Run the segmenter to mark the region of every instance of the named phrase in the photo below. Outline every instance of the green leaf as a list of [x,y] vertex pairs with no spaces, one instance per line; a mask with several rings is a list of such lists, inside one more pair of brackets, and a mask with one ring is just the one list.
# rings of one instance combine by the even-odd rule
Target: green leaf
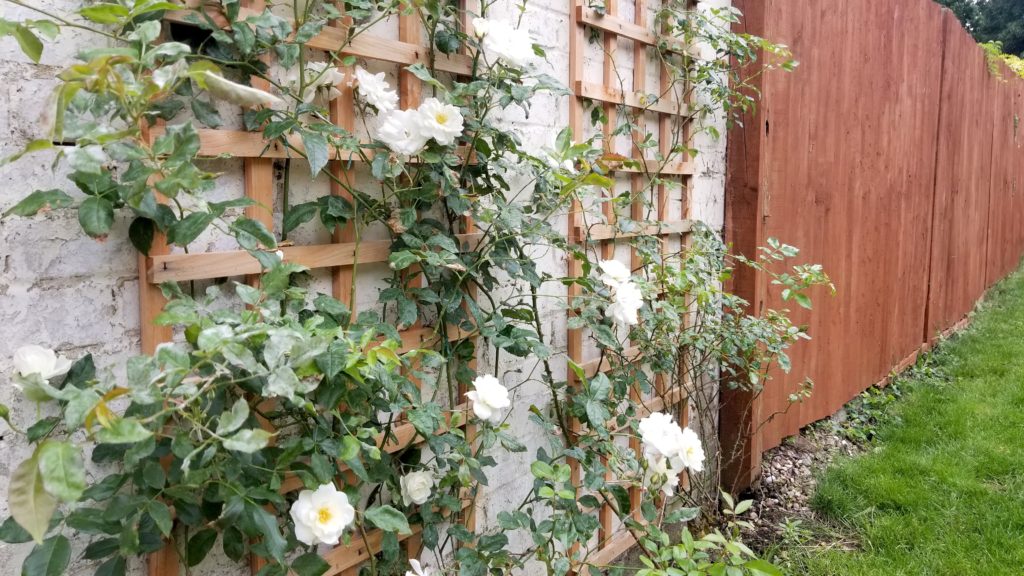
[[377,507],[371,508],[364,513],[364,518],[380,529],[386,532],[396,532],[400,534],[411,534],[411,529],[409,525],[408,520],[404,514],[398,510],[388,505],[384,505]]
[[248,250],[256,249],[260,246],[271,249],[276,248],[277,244],[275,237],[262,222],[245,217],[241,217],[234,221],[230,227],[239,243],[244,248]]
[[277,518],[262,507],[250,504],[246,504],[246,509],[252,521],[263,540],[262,544],[266,546],[267,549],[273,557],[283,562],[283,555],[288,543],[281,534]]
[[166,480],[166,475],[162,466],[158,460],[150,460],[145,463],[142,471],[144,480],[147,486],[154,489],[159,490],[163,488]]
[[232,406],[231,410],[222,412],[219,418],[216,433],[222,436],[234,432],[244,424],[249,415],[249,406],[245,399],[239,398]]
[[46,491],[53,496],[65,502],[75,502],[79,500],[86,487],[85,466],[80,450],[69,442],[56,440],[47,440],[39,447],[37,455],[39,471],[42,476],[43,485]]
[[125,576],[126,572],[126,561],[124,557],[120,556],[117,556],[108,560],[99,566],[93,576]]
[[187,547],[187,560],[188,566],[192,567],[198,565],[207,555],[215,544],[217,538],[217,534],[216,530],[207,528],[198,532],[189,539]]
[[55,426],[59,423],[59,418],[52,416],[41,419],[26,430],[26,435],[29,442],[35,442],[42,438],[51,432]]
[[181,246],[186,246],[197,238],[210,224],[214,218],[212,214],[205,212],[194,212],[171,225],[167,234],[167,242]]
[[260,429],[247,429],[239,432],[233,436],[224,440],[223,444],[226,449],[246,453],[252,453],[262,449],[267,446],[273,435],[268,431]]
[[327,141],[323,134],[316,132],[302,131],[301,136],[307,159],[309,163],[312,176],[315,178],[327,163],[329,157],[329,153]]
[[27,27],[23,25],[17,25],[12,32],[12,33],[24,53],[34,62],[38,64],[40,60],[43,48],[43,45],[39,38]]
[[52,141],[48,139],[37,139],[28,143],[25,148],[14,154],[0,160],[0,166],[13,162],[28,154],[35,152],[54,148],[54,145]]
[[119,444],[136,443],[147,439],[152,436],[152,432],[144,427],[137,419],[131,417],[116,419],[109,428],[103,428],[98,431],[96,435],[97,440],[101,443],[108,444]]
[[83,424],[89,412],[100,402],[101,398],[96,392],[91,389],[81,389],[66,386],[64,390],[68,392],[69,397],[66,404],[64,414],[65,424],[69,430],[75,430]]
[[203,124],[211,128],[219,128],[223,123],[216,108],[212,103],[196,98],[192,98],[190,104],[195,117]]
[[33,216],[42,211],[64,208],[71,205],[73,201],[71,197],[62,191],[57,189],[35,191],[4,213],[4,217],[11,215],[26,217]]
[[287,234],[299,226],[311,220],[316,215],[318,208],[318,203],[314,201],[299,204],[289,207],[285,213],[283,219],[283,233]]
[[315,551],[304,554],[292,561],[291,568],[298,576],[321,576],[329,570],[331,566]]
[[89,197],[80,206],[78,212],[78,220],[83,230],[92,238],[102,239],[106,237],[109,232],[113,222],[114,215],[112,203],[104,198],[96,197]]
[[154,239],[156,226],[154,221],[145,217],[139,216],[134,219],[129,228],[129,239],[137,251],[148,256]]
[[329,346],[328,350],[316,358],[315,362],[322,372],[329,378],[334,378],[341,370],[345,369],[348,358],[348,347],[344,342],[336,341]]
[[392,269],[398,271],[404,270],[415,263],[420,261],[421,259],[415,252],[405,250],[407,251],[402,251],[394,252],[389,255],[389,264]]
[[342,446],[338,458],[347,463],[349,461],[359,456],[361,444],[354,436],[349,435],[342,438]]
[[22,576],[61,576],[69,565],[71,555],[71,547],[67,538],[61,534],[57,534],[36,546],[25,560],[22,567]]
[[147,510],[150,516],[153,520],[162,534],[166,537],[170,536],[173,525],[173,521],[169,507],[158,500],[152,500],[147,503]]
[[94,541],[87,546],[82,556],[88,560],[95,560],[105,558],[113,554],[119,550],[119,540],[116,538],[104,538]]
[[228,526],[224,531],[222,541],[222,546],[225,556],[234,561],[239,562],[245,554],[245,538],[238,528],[234,526]]
[[755,576],[784,576],[785,573],[779,568],[763,559],[754,559],[745,563],[744,567],[753,572]]
[[12,544],[17,544],[29,542],[33,540],[32,536],[25,529],[21,527],[13,517],[8,517],[0,526],[0,541]]
[[103,24],[119,24],[125,20],[130,14],[127,8],[118,4],[108,3],[101,3],[83,8],[78,11],[82,16],[91,21]]
[[627,489],[624,486],[616,484],[607,485],[607,488],[612,494],[616,502],[618,510],[618,514],[621,518],[627,516],[631,511],[631,503]]
[[406,71],[410,72],[418,79],[439,89],[443,92],[447,92],[447,88],[433,77],[427,67],[420,63],[417,63],[406,67]]
[[42,543],[50,521],[57,506],[57,500],[45,490],[41,475],[38,469],[38,461],[35,455],[20,464],[11,475],[8,494],[9,508],[13,518],[28,532],[37,543]]

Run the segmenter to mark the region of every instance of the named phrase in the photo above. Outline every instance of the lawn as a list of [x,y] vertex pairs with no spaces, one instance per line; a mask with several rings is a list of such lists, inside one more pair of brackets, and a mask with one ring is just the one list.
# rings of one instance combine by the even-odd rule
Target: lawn
[[1017,274],[994,289],[969,329],[941,345],[904,384],[905,396],[888,409],[867,454],[835,463],[822,475],[812,504],[827,522],[859,543],[857,552],[817,549],[801,554],[793,574],[828,575],[1024,575],[1024,274]]

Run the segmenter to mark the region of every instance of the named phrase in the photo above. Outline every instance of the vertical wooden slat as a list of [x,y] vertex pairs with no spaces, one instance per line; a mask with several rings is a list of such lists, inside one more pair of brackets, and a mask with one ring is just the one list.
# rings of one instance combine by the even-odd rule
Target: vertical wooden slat
[[[149,273],[153,265],[152,256],[169,254],[170,250],[164,234],[156,230],[150,250],[149,257],[140,253],[138,257],[139,277],[139,308],[141,339],[141,353],[154,355],[159,344],[171,341],[173,334],[171,326],[156,326],[155,319],[162,311],[167,301],[164,297],[159,285],[149,283]],[[149,554],[147,558],[147,576],[178,576],[180,565],[173,533],[170,538],[166,539],[163,548],[156,552]],[[141,130],[142,142],[151,142],[150,128],[144,125]],[[153,188],[157,201],[162,203],[167,200]],[[151,186],[158,180],[155,176],[148,181]],[[161,120],[156,126],[163,125]]]
[[[350,133],[355,132],[354,91],[350,83],[353,77],[354,67],[348,66],[340,69],[346,76],[337,88],[341,94],[330,102],[329,107],[331,122]],[[339,266],[332,270],[332,289],[334,298],[346,304],[354,316],[356,312],[353,294],[355,266]],[[336,180],[332,179],[330,185],[331,194],[353,202],[353,196],[346,187],[351,187],[354,182],[351,166],[343,161],[331,161],[327,168]],[[356,240],[355,223],[349,222],[333,232],[333,241],[337,243],[350,243]],[[341,19],[348,24],[352,21],[346,16]],[[339,11],[344,10],[344,3],[338,3]]]
[[[141,350],[143,354],[155,354],[157,346],[161,343],[170,341],[173,335],[171,326],[157,326],[154,321],[161,312],[167,301],[164,297],[159,285],[150,283],[149,274],[153,264],[152,256],[170,254],[170,249],[163,233],[156,230],[148,257],[140,253],[138,257],[139,277],[139,305],[141,337]],[[151,141],[149,127],[143,125],[142,132],[142,141],[147,142]],[[159,202],[163,203],[167,200],[153,188],[153,192]],[[150,185],[155,184],[155,179],[151,179]]]

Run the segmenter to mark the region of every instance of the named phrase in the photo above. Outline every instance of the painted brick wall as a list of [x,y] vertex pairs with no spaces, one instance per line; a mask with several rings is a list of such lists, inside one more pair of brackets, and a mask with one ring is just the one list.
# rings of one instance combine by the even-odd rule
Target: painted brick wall
[[[22,399],[10,383],[11,357],[16,348],[29,342],[51,347],[73,359],[92,352],[98,366],[120,377],[123,361],[139,352],[137,257],[126,239],[129,217],[120,217],[108,241],[96,242],[81,234],[74,212],[54,212],[31,219],[10,218],[0,224],[0,403],[10,406],[18,422],[32,423],[37,408]],[[0,156],[14,153],[29,141],[46,134],[54,75],[70,62],[78,48],[97,42],[86,33],[66,29],[57,44],[48,44],[40,65],[30,63],[11,38],[0,40]],[[479,522],[492,523],[498,512],[518,504],[530,487],[522,475],[535,448],[546,444],[541,431],[527,422],[529,404],[546,405],[546,390],[538,384],[528,384],[516,389],[514,425],[520,439],[528,446],[528,453],[504,456],[489,475],[494,479],[481,503]],[[569,0],[538,0],[529,4],[523,23],[548,53],[545,71],[564,82],[568,81]],[[720,229],[723,221],[724,141],[703,137],[698,140],[697,174],[694,178],[691,216]],[[56,188],[77,194],[60,169],[51,173],[52,155],[35,155],[0,169],[0,213],[34,190]],[[549,145],[568,118],[568,97],[536,97],[529,116],[510,114],[503,120],[533,148]],[[0,423],[0,493],[6,494],[9,472],[27,456],[27,446]],[[218,199],[241,196],[241,161],[218,161],[211,169],[225,173],[216,192]],[[547,298],[546,331],[556,352],[565,348],[565,316],[558,298]],[[292,201],[298,203],[327,193],[327,182],[310,183],[304,170],[292,170]],[[362,310],[375,305],[381,270],[366,269],[357,280],[358,305]],[[222,576],[248,574],[247,567],[236,567],[215,553],[192,572]],[[15,573],[32,546],[0,544],[0,572]],[[505,356],[501,364],[507,386],[518,385],[533,368],[533,361],[516,362]],[[81,4],[75,0],[38,0],[38,6],[60,14]],[[325,233],[310,226],[291,236],[297,243],[328,241]],[[546,252],[538,256],[543,268],[555,274],[564,274],[565,261]],[[194,250],[231,247],[225,240],[206,235],[198,240]],[[4,18],[16,20],[36,17],[26,10],[5,6]],[[94,564],[76,560],[72,574],[93,574]],[[492,13],[514,14],[512,1],[498,4]],[[327,275],[317,276],[316,287],[328,291]],[[587,69],[600,72],[600,62],[588,58]],[[7,517],[6,497],[0,499],[0,516]],[[137,561],[131,573],[143,574],[145,565]],[[622,74],[630,76],[630,62],[622,61]],[[549,287],[552,296],[565,295],[560,287]],[[519,549],[528,542],[512,540],[511,547]],[[485,351],[481,363],[489,366],[492,360]],[[380,33],[393,34],[395,29],[384,26]]]

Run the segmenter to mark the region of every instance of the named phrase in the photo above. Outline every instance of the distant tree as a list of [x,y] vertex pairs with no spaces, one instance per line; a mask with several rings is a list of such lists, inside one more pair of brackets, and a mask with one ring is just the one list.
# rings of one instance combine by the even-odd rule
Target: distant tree
[[[977,36],[976,29],[979,23],[981,13],[978,0],[935,0],[940,4],[950,9],[957,17],[968,31]],[[980,2],[985,4],[984,0]]]
[[[974,6],[980,13],[975,27],[970,29],[979,42],[997,41],[1001,43],[1003,51],[1008,54],[1024,55],[1024,0],[986,0],[978,3]],[[956,1],[970,3],[970,0],[953,0]]]

